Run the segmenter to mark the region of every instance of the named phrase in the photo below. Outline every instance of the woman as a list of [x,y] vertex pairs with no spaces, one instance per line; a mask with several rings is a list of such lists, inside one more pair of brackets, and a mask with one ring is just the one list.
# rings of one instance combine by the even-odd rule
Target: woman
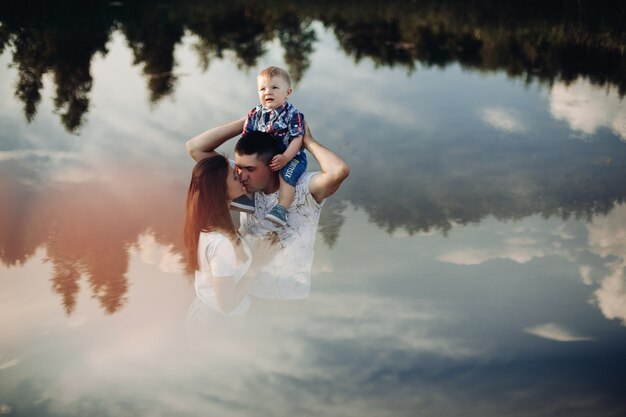
[[216,153],[199,161],[193,169],[187,197],[185,225],[184,231],[188,262],[195,271],[195,287],[197,298],[190,308],[189,316],[197,315],[199,310],[203,310],[215,319],[225,315],[238,316],[245,314],[249,308],[251,303],[248,291],[256,275],[255,271],[261,265],[251,268],[252,260],[250,249],[237,232],[229,212],[229,206],[233,199],[243,195],[245,190],[239,180],[237,172],[224,156]]

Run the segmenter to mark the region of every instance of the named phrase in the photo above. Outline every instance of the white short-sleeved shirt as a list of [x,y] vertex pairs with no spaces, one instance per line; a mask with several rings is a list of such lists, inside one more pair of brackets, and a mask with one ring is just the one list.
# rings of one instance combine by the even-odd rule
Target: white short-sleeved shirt
[[[195,272],[195,290],[198,297],[204,304],[217,312],[224,314],[218,307],[216,296],[212,281],[214,277],[231,277],[237,282],[242,278],[249,269],[252,259],[250,250],[245,241],[241,241],[247,259],[245,261],[238,263],[235,249],[231,241],[224,234],[217,232],[201,232],[199,237],[198,250],[199,270]],[[251,301],[249,296],[246,296],[237,307],[226,315],[232,316],[243,315],[248,311]]]
[[314,246],[321,209],[324,202],[317,203],[311,194],[309,188],[309,181],[320,172],[306,172],[301,177],[296,185],[296,192],[294,201],[289,210],[287,225],[284,227],[278,226],[268,220],[264,220],[265,216],[278,201],[278,192],[267,194],[260,192],[255,192],[255,214],[240,213],[241,225],[240,230],[245,239],[253,246],[255,239],[263,238],[268,232],[276,232],[280,240],[282,248],[266,266],[260,271],[251,288],[250,294],[259,298],[292,300],[303,299],[309,297],[311,284],[311,269],[314,252]]

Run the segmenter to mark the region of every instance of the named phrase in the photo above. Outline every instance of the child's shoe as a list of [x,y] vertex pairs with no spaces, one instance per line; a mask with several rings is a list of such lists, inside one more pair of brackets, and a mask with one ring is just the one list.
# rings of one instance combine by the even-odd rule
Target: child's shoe
[[284,227],[287,223],[287,219],[288,213],[287,209],[280,205],[276,204],[265,217],[265,219],[269,220],[276,224]]
[[250,198],[245,194],[233,200],[230,205],[230,209],[247,213],[255,213],[255,204],[254,200]]

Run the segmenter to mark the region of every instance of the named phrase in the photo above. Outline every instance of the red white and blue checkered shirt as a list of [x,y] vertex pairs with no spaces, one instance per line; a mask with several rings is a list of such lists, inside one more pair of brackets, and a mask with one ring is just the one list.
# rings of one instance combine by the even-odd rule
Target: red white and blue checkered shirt
[[248,115],[243,130],[243,135],[253,131],[267,132],[276,138],[283,144],[286,149],[292,139],[304,135],[305,130],[304,123],[304,115],[298,111],[296,107],[286,101],[280,107],[275,110],[271,110],[259,105],[252,109]]

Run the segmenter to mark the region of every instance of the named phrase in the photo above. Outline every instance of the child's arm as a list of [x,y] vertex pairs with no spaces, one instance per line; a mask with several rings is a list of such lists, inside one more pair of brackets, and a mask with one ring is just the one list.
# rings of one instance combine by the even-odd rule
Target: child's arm
[[195,161],[199,161],[205,158],[216,154],[215,150],[226,141],[242,133],[243,125],[246,119],[243,118],[208,130],[190,139],[186,143],[186,148],[188,153]]
[[269,166],[273,171],[277,171],[283,168],[288,162],[292,160],[301,148],[303,142],[303,138],[304,137],[300,136],[293,139],[288,146],[284,153],[276,155],[271,161]]
[[242,136],[252,132],[256,130],[256,125],[255,121],[258,121],[258,118],[257,113],[261,110],[261,106],[257,106],[250,111],[247,116],[244,123],[243,128]]

